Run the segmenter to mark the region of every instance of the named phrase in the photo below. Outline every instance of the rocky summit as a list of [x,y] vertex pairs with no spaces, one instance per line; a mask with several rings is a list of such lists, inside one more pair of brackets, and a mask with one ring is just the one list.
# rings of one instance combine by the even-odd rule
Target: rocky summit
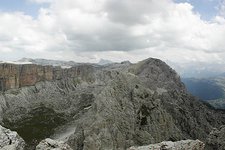
[[[52,146],[60,149],[60,145],[76,150],[124,150],[134,146],[134,147],[159,143],[163,141],[181,141],[180,144],[185,144],[184,140],[190,139],[194,140],[198,139],[205,143],[207,149],[214,149],[219,147],[224,140],[224,136],[220,136],[221,126],[225,124],[225,113],[214,109],[208,105],[201,102],[191,95],[187,93],[186,89],[176,72],[165,63],[158,59],[150,58],[134,64],[129,62],[115,63],[106,65],[80,64],[70,68],[65,68],[49,66],[44,66],[32,64],[23,65],[7,64],[0,64],[0,124],[5,127],[15,131],[25,140],[26,144],[25,149],[31,150],[36,148]],[[213,138],[214,134],[218,134],[219,138]]]

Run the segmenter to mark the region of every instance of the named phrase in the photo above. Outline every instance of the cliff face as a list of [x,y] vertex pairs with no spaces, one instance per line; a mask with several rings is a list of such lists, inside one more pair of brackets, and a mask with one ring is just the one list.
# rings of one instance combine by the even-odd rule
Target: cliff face
[[[49,136],[54,139],[65,141],[72,149],[79,150],[87,150],[91,149],[95,150],[110,149],[123,150],[135,145],[146,145],[163,141],[176,141],[186,139],[199,139],[205,142],[207,136],[214,127],[218,127],[225,124],[225,116],[222,112],[218,112],[208,107],[187,93],[177,73],[163,62],[157,59],[148,59],[136,64],[124,63],[98,67],[90,65],[81,65],[68,69],[52,68],[52,71],[43,71],[43,69],[30,69],[21,69],[22,67],[18,67],[23,73],[24,79],[17,81],[23,83],[21,88],[14,90],[8,90],[0,95],[0,122],[9,128],[17,131],[25,139],[42,140]],[[26,86],[28,83],[33,86]],[[21,79],[21,73],[18,74]],[[25,78],[26,74],[29,78]],[[46,78],[51,81],[49,83]]]
[[10,89],[14,89],[22,87],[35,85],[37,82],[44,81],[61,80],[59,79],[74,77],[79,77],[83,80],[93,80],[88,77],[89,73],[91,73],[92,69],[92,66],[84,65],[82,65],[75,67],[67,69],[63,69],[60,67],[47,66],[43,66],[32,64],[21,65],[9,64],[0,64],[0,91],[5,91]]
[[51,66],[47,66],[29,65],[24,65],[6,64],[0,64],[0,80],[1,86],[0,88],[2,91],[10,89],[33,85],[38,82],[48,80],[46,81],[51,81],[53,78],[53,69]]

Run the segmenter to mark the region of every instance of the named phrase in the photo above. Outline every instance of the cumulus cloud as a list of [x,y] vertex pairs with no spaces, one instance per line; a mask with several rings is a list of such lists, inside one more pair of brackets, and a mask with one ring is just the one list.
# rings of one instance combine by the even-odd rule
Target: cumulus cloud
[[20,13],[10,13],[0,12],[0,20],[1,24],[0,31],[0,51],[4,56],[22,54],[33,57],[39,57],[61,59],[68,59],[78,61],[95,61],[101,58],[107,58],[111,60],[118,61],[129,59],[135,61],[148,57],[157,57],[165,60],[172,59],[171,61],[223,61],[222,57],[225,52],[225,43],[223,39],[225,35],[225,22],[222,13],[223,7],[221,6],[221,13],[210,21],[206,21],[202,20],[200,14],[193,12],[193,6],[188,3],[176,3],[171,0],[124,0],[122,1],[116,0],[28,0],[37,3],[49,3],[49,7],[45,8],[40,8],[38,17],[36,18]]

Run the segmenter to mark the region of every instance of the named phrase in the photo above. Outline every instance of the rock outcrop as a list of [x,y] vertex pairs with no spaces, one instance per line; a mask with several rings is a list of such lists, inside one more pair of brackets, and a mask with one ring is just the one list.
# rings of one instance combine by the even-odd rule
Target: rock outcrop
[[39,82],[42,81],[48,81],[59,80],[65,78],[75,77],[79,77],[82,79],[91,80],[93,80],[89,78],[89,73],[91,73],[93,67],[89,65],[80,65],[75,67],[64,69],[60,67],[46,66],[42,66],[34,64],[17,65],[15,64],[6,64],[2,63],[4,64],[0,64],[0,91],[5,91],[11,89],[17,89],[21,87],[30,86],[34,85]]
[[0,90],[2,91],[10,89],[33,85],[36,83],[40,81],[51,80],[53,79],[53,68],[49,66],[41,66],[26,64],[28,65],[24,65],[6,64],[0,64]]
[[165,141],[160,143],[148,145],[146,146],[135,147],[135,146],[129,148],[126,150],[204,150],[205,144],[202,142],[198,140],[183,140],[181,141],[174,142],[170,141]]
[[18,132],[12,131],[10,130],[5,128],[0,125],[0,149],[3,150],[24,150],[25,144],[24,140],[16,133]]
[[62,141],[58,141],[47,138],[48,139],[43,140],[36,146],[36,150],[72,150],[69,145]]
[[216,129],[216,128],[211,131],[208,137],[207,142],[207,143],[209,147],[209,149],[218,150],[224,150],[225,148],[225,126],[222,126],[218,129]]
[[[184,86],[176,72],[160,60],[150,58],[135,64],[128,63],[114,64],[104,66],[80,65],[67,69],[53,68],[53,76],[51,80],[46,80],[42,78],[34,82],[29,86],[23,86],[5,91],[0,96],[0,120],[6,127],[17,131],[25,140],[30,139],[34,141],[39,141],[49,137],[62,140],[68,144],[72,149],[81,150],[93,150],[110,149],[123,150],[135,145],[147,145],[164,141],[179,141],[185,139],[198,139],[206,143],[206,138],[212,129],[219,127],[225,123],[225,116],[224,112],[214,110],[187,93]],[[21,73],[26,80],[26,74]],[[31,129],[28,133],[26,129]]]

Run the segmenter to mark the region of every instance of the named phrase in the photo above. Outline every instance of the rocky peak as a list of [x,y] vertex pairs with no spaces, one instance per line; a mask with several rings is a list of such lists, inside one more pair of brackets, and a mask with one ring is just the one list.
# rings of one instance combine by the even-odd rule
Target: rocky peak
[[17,61],[18,62],[23,62],[21,63],[26,62],[32,62],[30,63],[34,62],[34,59],[30,58],[22,58]]
[[153,89],[160,88],[164,88],[168,90],[174,90],[185,91],[185,87],[183,83],[182,83],[178,74],[164,62],[158,59],[150,58],[147,59],[142,61],[138,63],[131,66],[129,70],[129,72],[133,73],[141,78],[148,87]]

